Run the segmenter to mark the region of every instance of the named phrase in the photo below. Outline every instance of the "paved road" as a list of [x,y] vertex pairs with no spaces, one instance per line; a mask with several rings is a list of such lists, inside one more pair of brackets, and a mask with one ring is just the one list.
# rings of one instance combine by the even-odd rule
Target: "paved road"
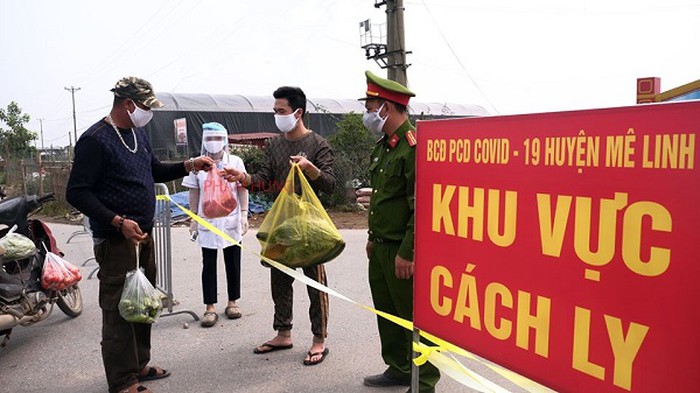
[[[362,386],[362,377],[380,372],[385,369],[379,353],[379,342],[374,315],[355,305],[331,296],[331,314],[327,344],[330,354],[322,364],[310,367],[301,364],[312,338],[307,312],[309,303],[304,285],[296,281],[294,349],[256,356],[252,351],[254,346],[272,337],[272,303],[269,292],[269,273],[254,255],[244,251],[242,262],[242,298],[239,302],[244,316],[237,320],[220,319],[216,327],[203,329],[187,313],[161,317],[153,327],[152,363],[171,369],[171,377],[146,384],[156,392],[360,392],[389,393],[406,391],[400,388],[377,389]],[[85,304],[83,315],[71,320],[56,307],[49,319],[33,326],[15,328],[8,345],[0,350],[0,392],[43,392],[58,393],[81,392],[106,392],[106,386],[100,353],[100,336],[101,316],[97,303],[97,279],[86,279],[95,265],[94,261],[81,268],[84,278],[81,286]],[[327,265],[329,286],[359,303],[371,305],[364,252],[365,230],[341,230],[347,244],[344,254]],[[173,228],[173,292],[179,304],[173,311],[193,311],[200,315],[203,311],[200,287],[200,249],[189,240],[187,228]],[[78,265],[93,255],[91,239],[87,235],[77,236],[67,245],[68,236],[81,227],[61,224],[49,224],[68,260]],[[448,377],[443,377],[438,386],[438,392],[474,392]],[[466,365],[514,392],[520,391],[482,366],[464,361]],[[219,263],[219,312],[223,311],[225,296],[223,264]],[[244,238],[244,245],[257,252],[258,246],[253,231]]]

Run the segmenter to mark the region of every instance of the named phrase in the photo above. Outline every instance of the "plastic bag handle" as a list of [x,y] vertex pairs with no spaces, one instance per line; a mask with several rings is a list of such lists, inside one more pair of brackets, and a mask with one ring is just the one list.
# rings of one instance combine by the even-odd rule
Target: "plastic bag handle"
[[289,194],[295,194],[295,174],[298,174],[301,183],[305,182],[304,174],[300,167],[298,163],[292,161],[290,171],[285,182],[285,188],[284,186],[285,191]]
[[136,270],[138,270],[140,265],[139,251],[139,247],[140,243],[136,243],[135,245],[136,259]]

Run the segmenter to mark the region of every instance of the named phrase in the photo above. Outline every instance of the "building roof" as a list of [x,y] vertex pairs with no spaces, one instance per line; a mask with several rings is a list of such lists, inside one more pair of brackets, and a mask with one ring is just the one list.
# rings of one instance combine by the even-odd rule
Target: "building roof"
[[240,141],[247,141],[254,140],[267,139],[279,135],[279,133],[260,132],[258,133],[249,133],[233,134],[229,134],[228,137],[229,143],[234,143]]
[[[232,112],[260,112],[271,113],[274,103],[274,98],[269,96],[221,95],[178,93],[156,93],[158,99],[165,104],[164,108],[155,110],[160,111]],[[409,113],[413,115],[481,116],[489,114],[483,107],[476,105],[466,105],[451,103],[425,103],[417,102],[409,102]],[[365,112],[364,103],[354,99],[308,98],[307,112],[312,113],[327,113],[340,114],[353,112],[358,113]]]

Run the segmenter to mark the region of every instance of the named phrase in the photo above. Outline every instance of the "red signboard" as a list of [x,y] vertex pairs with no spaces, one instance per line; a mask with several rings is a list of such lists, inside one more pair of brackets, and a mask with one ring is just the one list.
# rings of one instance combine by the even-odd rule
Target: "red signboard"
[[700,178],[697,167],[700,126],[700,101],[597,110],[418,122],[417,136],[415,326],[561,392],[687,392],[700,390]]

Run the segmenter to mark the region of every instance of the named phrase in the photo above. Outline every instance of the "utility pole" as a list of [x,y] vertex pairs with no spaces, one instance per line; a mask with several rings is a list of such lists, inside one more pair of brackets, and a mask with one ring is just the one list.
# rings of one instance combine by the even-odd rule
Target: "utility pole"
[[[406,55],[412,53],[405,50],[404,13],[403,0],[375,0],[374,8],[379,8],[386,5],[386,37],[382,34],[382,25],[372,25],[368,19],[360,23],[360,37],[367,60],[372,59],[383,69],[387,69],[387,78],[395,81],[407,87],[407,75],[406,70],[411,65],[406,63]],[[375,35],[372,29],[375,29],[379,28],[379,36]],[[386,43],[384,43],[384,38],[386,38]]]
[[393,80],[407,87],[407,75],[406,71],[408,67],[406,63],[405,38],[404,27],[404,13],[403,0],[386,0],[387,28],[387,37],[388,71],[388,79]]
[[42,154],[44,149],[43,130],[43,119],[38,119],[40,123],[41,150],[38,153],[39,176],[39,196],[44,196],[43,177],[43,173]]
[[77,130],[76,119],[75,102],[74,93],[77,91],[81,90],[80,87],[76,87],[72,86],[70,88],[66,87],[64,87],[64,89],[71,92],[72,98],[73,114],[74,134],[74,139],[77,140]]
[[38,119],[40,123],[40,130],[41,146],[42,151],[44,148],[43,129],[43,120],[45,119]]

